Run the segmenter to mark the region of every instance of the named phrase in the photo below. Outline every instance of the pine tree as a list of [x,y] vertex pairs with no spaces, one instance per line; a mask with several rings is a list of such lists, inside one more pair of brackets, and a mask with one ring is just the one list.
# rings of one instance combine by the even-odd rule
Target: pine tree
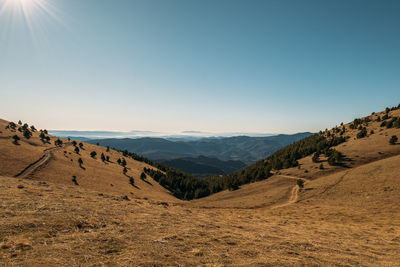
[[390,138],[389,142],[391,145],[395,145],[397,143],[398,139],[399,138],[395,135],[394,135]]

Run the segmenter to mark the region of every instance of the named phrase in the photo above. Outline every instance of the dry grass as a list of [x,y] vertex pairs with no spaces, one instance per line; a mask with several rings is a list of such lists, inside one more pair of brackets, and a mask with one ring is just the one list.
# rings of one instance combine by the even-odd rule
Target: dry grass
[[[8,138],[12,133],[3,130],[0,134],[0,175],[0,251],[0,265],[7,266],[245,266],[400,266],[400,155],[399,146],[389,146],[388,139],[393,133],[400,136],[399,129],[377,130],[375,134],[364,140],[353,140],[355,132],[350,132],[351,140],[337,147],[351,160],[350,168],[330,167],[323,170],[316,169],[320,164],[312,163],[309,157],[301,160],[302,167],[285,170],[267,180],[243,186],[239,190],[221,192],[203,199],[187,202],[177,200],[155,182],[148,178],[151,185],[138,178],[145,164],[128,159],[128,175],[134,177],[138,189],[129,185],[129,178],[122,174],[122,167],[114,162],[123,155],[115,151],[105,152],[105,148],[85,144],[79,155],[75,154],[71,145],[51,153],[51,159],[28,175],[29,179],[9,178],[43,155],[43,150],[51,146],[42,144],[35,135],[28,144],[22,137],[21,146],[14,146]],[[296,189],[296,178],[283,175],[312,178],[301,191]],[[111,162],[106,164],[99,159],[102,152],[110,156]],[[77,160],[81,156],[83,160],[85,169],[80,168]],[[74,185],[71,180],[72,175],[76,175],[79,186]],[[90,157],[91,150],[98,153],[96,160]],[[297,202],[290,192],[298,192]],[[374,122],[369,127],[376,127]]]

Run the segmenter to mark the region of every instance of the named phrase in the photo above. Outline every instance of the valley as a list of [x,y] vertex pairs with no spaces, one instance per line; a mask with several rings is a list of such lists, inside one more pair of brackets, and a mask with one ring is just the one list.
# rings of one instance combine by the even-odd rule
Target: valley
[[[38,131],[33,131],[29,140],[21,136],[16,145],[12,136],[19,133],[6,128],[9,122],[1,121],[0,153],[1,157],[0,198],[0,262],[6,266],[59,266],[78,265],[196,266],[200,265],[219,266],[233,265],[240,266],[398,266],[400,249],[400,176],[400,145],[388,143],[391,136],[400,134],[400,128],[383,126],[376,118],[388,115],[387,122],[400,116],[400,108],[369,115],[370,122],[361,122],[372,134],[357,139],[360,129],[350,129],[355,122],[345,124],[347,141],[333,147],[344,155],[343,164],[331,165],[322,153],[316,161],[312,154],[298,160],[298,166],[273,170],[267,179],[240,185],[236,190],[223,190],[205,197],[187,201],[180,200],[147,173],[142,178],[143,168],[156,169],[153,165],[125,156],[122,152],[104,147],[50,136],[49,143],[43,141]],[[333,129],[323,135],[331,135],[337,131]]]

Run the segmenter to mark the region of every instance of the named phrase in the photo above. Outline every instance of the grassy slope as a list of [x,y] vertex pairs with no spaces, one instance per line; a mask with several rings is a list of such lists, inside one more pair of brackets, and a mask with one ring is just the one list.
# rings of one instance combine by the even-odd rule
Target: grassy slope
[[[400,176],[400,145],[391,146],[387,143],[391,135],[400,135],[400,129],[377,128],[377,123],[371,123],[368,132],[374,127],[376,133],[364,139],[353,139],[358,131],[350,132],[351,140],[336,147],[350,159],[347,163],[350,168],[330,167],[324,162],[325,170],[318,170],[319,163],[312,163],[310,156],[300,160],[301,167],[284,170],[267,180],[247,185],[236,191],[224,191],[203,199],[166,205],[162,205],[157,198],[163,194],[159,193],[147,201],[135,193],[128,202],[120,198],[122,191],[115,190],[127,184],[115,185],[111,190],[105,182],[103,188],[90,184],[75,187],[67,180],[63,181],[57,173],[58,167],[50,165],[68,161],[61,152],[46,167],[35,174],[36,179],[47,179],[47,185],[38,181],[1,177],[0,208],[0,238],[0,263],[15,265],[71,265],[71,261],[77,265],[107,264],[112,265],[182,265],[189,266],[203,264],[222,266],[228,265],[265,266],[266,263],[283,266],[321,265],[328,266],[398,266],[400,250]],[[283,175],[311,178],[299,192],[295,203],[286,206],[297,180]],[[90,169],[101,166],[102,162],[94,163],[86,155],[84,161],[89,171],[101,175]],[[64,163],[65,171],[77,169]],[[100,194],[91,189],[102,190],[107,189],[107,193]],[[392,111],[391,115],[400,116],[399,111]],[[109,179],[102,176],[93,182]],[[128,162],[128,167],[135,164]]]
[[[195,207],[191,202],[166,206],[154,201],[133,198],[126,202],[116,195],[102,194],[76,186],[49,183],[43,184],[36,181],[0,177],[0,196],[2,200],[0,226],[0,262],[12,265],[70,266],[71,262],[77,265],[116,265],[165,266],[178,265],[193,266],[201,264],[216,266],[236,265],[263,266],[267,263],[282,266],[322,265],[327,266],[398,266],[400,249],[400,211],[399,207],[400,185],[397,175],[400,164],[400,155],[311,181],[301,193],[299,202],[277,209],[264,208],[250,209]],[[367,180],[365,173],[371,174]]]
[[[123,175],[123,167],[117,164],[118,158],[123,158],[122,153],[112,150],[106,153],[106,148],[84,143],[83,149],[81,150],[79,155],[74,152],[74,146],[67,145],[52,152],[51,158],[45,165],[29,175],[29,178],[42,181],[58,183],[68,185],[73,185],[72,176],[75,175],[80,187],[82,187],[106,193],[115,193],[144,198],[156,199],[162,201],[179,201],[150,177],[146,179],[149,182],[142,181],[139,177],[142,172],[144,167],[154,168],[144,163],[126,157],[127,166],[128,170],[127,175]],[[40,141],[38,132],[34,133],[32,138],[28,139],[24,138],[20,132],[14,132],[4,129],[8,122],[1,120],[0,125],[1,132],[0,135],[0,159],[2,163],[0,166],[0,175],[9,176],[13,176],[17,174],[30,164],[36,161],[44,154],[44,150],[54,146],[55,137],[51,137],[52,144],[44,144]],[[19,146],[14,145],[11,138],[15,133],[21,138]],[[100,158],[101,153],[110,156],[110,162],[102,162]],[[130,185],[128,176],[133,177],[135,182],[136,188]],[[82,157],[84,169],[79,167],[78,159]],[[97,154],[96,158],[91,158],[90,153],[95,150]],[[68,143],[68,140],[62,139],[64,143]]]

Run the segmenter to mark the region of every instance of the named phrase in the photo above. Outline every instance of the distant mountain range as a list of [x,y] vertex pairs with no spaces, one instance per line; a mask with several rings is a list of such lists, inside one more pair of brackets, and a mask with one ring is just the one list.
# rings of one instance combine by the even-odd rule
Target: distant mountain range
[[94,144],[98,143],[103,146],[108,146],[122,150],[127,150],[143,156],[155,161],[163,161],[181,158],[196,158],[199,156],[213,157],[223,161],[230,161],[228,160],[241,161],[247,165],[268,156],[277,150],[285,146],[312,134],[307,132],[290,135],[281,134],[276,136],[258,137],[241,136],[229,137],[219,137],[203,138],[196,140],[189,140],[185,141],[179,140],[168,140],[164,138],[148,137],[132,139],[133,138],[125,138],[119,139],[115,138],[88,140],[87,142]]
[[133,139],[147,137],[154,137],[161,138],[174,141],[179,141],[198,140],[204,138],[208,138],[213,137],[217,138],[224,137],[240,136],[261,137],[272,136],[275,134],[267,133],[242,133],[238,132],[230,133],[216,133],[197,131],[183,131],[179,133],[169,133],[161,132],[145,131],[135,130],[126,132],[120,131],[91,131],[69,130],[48,130],[49,134],[63,138],[71,138],[78,141],[85,141],[93,139],[120,138],[129,138]]

